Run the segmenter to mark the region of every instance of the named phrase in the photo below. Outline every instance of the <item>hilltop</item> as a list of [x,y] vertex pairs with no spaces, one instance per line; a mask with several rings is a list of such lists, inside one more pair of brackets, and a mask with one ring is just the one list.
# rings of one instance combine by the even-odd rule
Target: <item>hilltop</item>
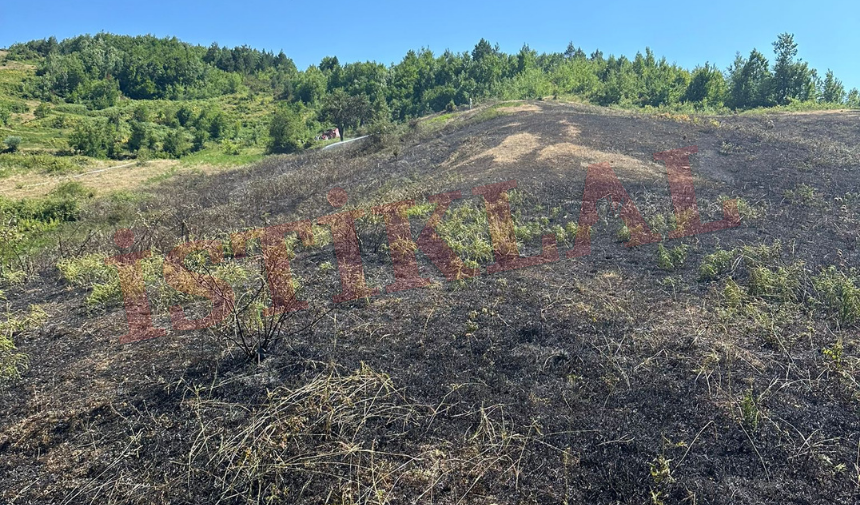
[[[121,197],[92,197],[79,187],[63,186],[48,202],[78,202],[80,211],[27,259],[25,276],[4,288],[17,351],[29,357],[29,367],[0,394],[1,497],[11,502],[190,503],[220,499],[226,503],[851,503],[860,483],[857,450],[860,438],[858,238],[860,234],[858,112],[754,115],[647,114],[587,105],[534,100],[507,102],[421,118],[398,130],[335,149],[268,157],[250,166],[208,174],[178,174]],[[341,280],[328,227],[314,226],[315,246],[287,238],[296,290],[309,307],[282,320],[257,316],[267,302],[256,249],[236,260],[231,233],[339,213],[325,197],[335,186],[347,190],[347,208],[369,212],[355,222],[367,284],[381,289],[395,280],[383,217],[370,215],[368,208],[409,199],[412,235],[416,238],[436,208],[429,196],[460,190],[437,230],[444,241],[480,276],[448,282],[423,253],[416,257],[429,286],[333,304]],[[170,305],[201,317],[211,304],[176,290],[162,280],[162,258],[183,241],[218,240],[227,258],[220,265],[194,255],[186,266],[213,274],[231,284],[239,300],[223,324],[196,332],[170,330]],[[169,331],[162,337],[122,346],[117,338],[127,331],[118,278],[102,259],[119,253],[112,233],[127,226],[136,234],[135,250],[152,250],[142,269],[156,325]],[[578,237],[587,166],[607,162],[660,243],[624,247],[636,232],[623,224],[618,209],[601,203],[589,256],[564,259]],[[471,189],[513,179],[518,187],[508,192],[520,254],[539,254],[543,234],[555,235],[562,260],[490,275],[493,248],[482,200]],[[676,239],[667,236],[683,226],[674,216],[666,168],[653,154],[690,146],[699,148],[690,158],[702,221],[721,219],[723,200],[736,199],[740,226]]]
[[333,55],[300,70],[287,55],[246,47],[197,46],[173,38],[135,37],[101,33],[57,41],[54,37],[17,44],[0,53],[0,173],[0,195],[13,199],[45,195],[65,180],[134,162],[134,175],[90,181],[89,188],[103,195],[194,170],[208,173],[257,161],[266,153],[282,153],[318,148],[325,143],[313,140],[324,130],[336,126],[349,137],[390,130],[420,116],[501,100],[535,99],[585,103],[651,112],[724,114],[737,111],[812,110],[860,107],[858,90],[847,90],[832,72],[820,72],[798,57],[798,44],[790,33],[777,36],[772,63],[757,49],[736,60],[730,69],[721,70],[707,64],[690,69],[676,65],[646,49],[632,57],[604,54],[598,50],[589,55],[572,43],[562,52],[538,53],[525,45],[517,54],[506,54],[482,38],[470,52],[433,54],[430,50],[408,51],[400,62],[387,66],[373,61],[342,63]]

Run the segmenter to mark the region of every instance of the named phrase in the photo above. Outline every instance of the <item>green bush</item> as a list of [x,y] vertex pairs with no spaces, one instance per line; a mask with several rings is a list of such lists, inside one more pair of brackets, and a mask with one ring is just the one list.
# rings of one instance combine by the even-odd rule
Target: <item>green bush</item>
[[724,274],[730,271],[736,254],[733,250],[718,250],[711,254],[705,256],[699,270],[699,279],[703,281],[712,281],[717,279]]
[[4,140],[4,144],[7,146],[8,150],[14,153],[18,150],[22,141],[21,137],[15,136],[9,136]]
[[682,266],[686,259],[689,248],[686,244],[682,244],[673,248],[670,250],[665,248],[662,243],[658,244],[657,253],[657,259],[658,265],[661,269],[669,271],[674,270]]
[[87,119],[78,123],[68,138],[69,146],[78,152],[87,156],[101,158],[106,157],[114,157],[118,152],[116,141],[116,133],[108,121],[102,118],[95,119]]
[[34,116],[39,119],[44,118],[48,116],[51,110],[50,106],[46,102],[42,102],[34,109]]
[[493,260],[493,247],[488,231],[488,225],[485,211],[481,208],[470,203],[453,208],[448,208],[445,217],[437,228],[439,235],[451,248],[454,252],[466,261],[474,263],[488,262]]
[[270,122],[268,150],[272,153],[290,153],[301,149],[303,144],[302,139],[307,136],[305,124],[300,115],[290,107],[283,106],[278,108],[273,115]]
[[172,129],[166,136],[163,143],[163,151],[174,158],[178,158],[188,153],[191,147],[186,135],[183,131],[176,129]]

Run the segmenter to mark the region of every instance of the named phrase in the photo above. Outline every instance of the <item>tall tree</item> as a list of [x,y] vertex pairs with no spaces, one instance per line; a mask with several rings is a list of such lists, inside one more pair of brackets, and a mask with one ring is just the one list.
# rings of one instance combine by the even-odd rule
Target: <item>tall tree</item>
[[835,77],[833,72],[828,68],[823,82],[820,97],[820,101],[828,103],[844,103],[846,94],[844,87],[841,81]]
[[808,67],[808,64],[796,59],[797,47],[793,34],[784,33],[779,35],[777,40],[773,44],[776,57],[774,65],[772,84],[772,98],[775,103],[781,105],[787,104],[792,100],[799,100],[804,101],[814,99],[816,94],[815,85],[816,76],[814,71]]
[[770,104],[770,94],[772,74],[770,73],[768,61],[763,54],[753,49],[748,59],[743,59],[739,54],[730,70],[731,78],[731,88],[730,93],[732,106],[736,108],[764,107]]
[[372,118],[372,107],[366,95],[349,96],[343,90],[337,89],[325,99],[321,112],[321,117],[334,123],[339,130],[343,142],[347,128],[354,128],[360,126],[362,122]]

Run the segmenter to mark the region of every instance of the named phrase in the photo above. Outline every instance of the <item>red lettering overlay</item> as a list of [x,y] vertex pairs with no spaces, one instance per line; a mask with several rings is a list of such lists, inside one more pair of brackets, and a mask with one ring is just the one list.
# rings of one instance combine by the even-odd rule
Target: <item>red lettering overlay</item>
[[186,317],[182,308],[178,305],[169,307],[172,324],[175,330],[192,330],[201,329],[213,326],[221,322],[228,316],[234,301],[234,294],[231,286],[226,282],[213,276],[190,271],[184,265],[185,258],[194,251],[203,251],[207,252],[212,263],[217,264],[223,260],[223,248],[221,243],[217,241],[195,241],[182,244],[173,249],[165,258],[163,270],[165,280],[168,285],[181,292],[209,299],[213,305],[212,311],[202,319],[190,319]]
[[550,234],[542,236],[542,253],[538,256],[524,257],[520,256],[516,240],[514,225],[507,191],[516,188],[517,182],[512,180],[505,182],[473,188],[472,194],[483,196],[487,215],[489,231],[493,244],[495,263],[488,265],[487,272],[492,273],[527,267],[559,260],[559,256],[555,236]]
[[393,264],[395,282],[385,287],[388,293],[423,287],[431,283],[430,279],[420,277],[418,265],[415,254],[417,246],[412,238],[410,223],[405,211],[414,205],[414,201],[406,200],[390,204],[374,207],[373,212],[384,217],[385,222],[390,254]]
[[264,315],[269,316],[307,309],[308,303],[298,300],[292,280],[290,261],[292,253],[286,245],[285,235],[294,231],[306,247],[314,244],[311,221],[305,220],[270,227],[262,229],[255,229],[235,233],[230,236],[231,247],[235,258],[246,257],[249,240],[261,239],[262,257],[272,301],[272,307],[264,309]]
[[698,152],[697,145],[654,154],[654,159],[666,163],[667,173],[677,226],[668,236],[668,238],[677,238],[726,229],[739,226],[740,218],[736,200],[727,200],[722,203],[724,219],[702,224],[694,189],[692,171],[689,156]]
[[[431,283],[431,279],[422,277],[415,252],[420,250],[449,281],[478,276],[480,269],[466,267],[463,261],[439,235],[437,230],[452,202],[462,196],[458,190],[428,197],[435,207],[417,239],[413,240],[407,211],[415,202],[408,200],[373,207],[372,212],[384,218],[395,280],[385,288],[388,293],[423,287]],[[290,266],[292,253],[285,240],[287,233],[295,233],[306,247],[314,244],[312,221],[306,220],[235,233],[230,236],[230,245],[235,259],[247,256],[248,241],[259,240],[272,303],[263,313],[268,316],[307,309],[308,303],[297,299]],[[213,326],[227,318],[234,304],[235,296],[230,284],[213,276],[189,270],[183,265],[187,256],[196,251],[206,252],[212,264],[223,261],[223,245],[216,241],[197,241],[182,244],[169,253],[164,262],[164,278],[169,285],[184,293],[209,299],[214,306],[208,315],[199,319],[189,319],[180,306],[169,307],[173,329],[194,330]],[[599,221],[597,202],[606,198],[614,211],[621,205],[620,216],[630,231],[629,247],[660,241],[661,237],[650,230],[608,162],[588,166],[574,248],[566,253],[567,258],[581,257],[591,253],[590,230]],[[489,274],[557,261],[560,255],[554,234],[543,235],[541,254],[527,257],[520,256],[508,194],[518,183],[513,180],[472,188],[472,194],[483,197],[495,261],[486,268]],[[698,152],[696,145],[654,154],[655,159],[666,163],[669,185],[677,226],[668,238],[678,238],[739,226],[740,219],[736,200],[723,201],[723,220],[702,224],[696,198],[689,156]],[[335,303],[373,296],[380,292],[366,285],[355,220],[365,215],[364,210],[355,209],[319,218],[316,222],[330,227],[342,291],[332,298]],[[119,339],[121,343],[136,342],[166,335],[165,329],[153,327],[151,310],[145,287],[142,260],[151,256],[151,251],[123,253],[106,259],[106,263],[117,268],[130,332]],[[328,202],[338,209],[346,204],[349,195],[342,188],[333,188],[327,195]],[[130,230],[118,230],[114,238],[119,248],[130,249],[135,238]]]
[[610,165],[606,162],[588,166],[578,225],[578,229],[574,248],[566,253],[567,258],[586,256],[591,253],[590,228],[598,222],[597,202],[605,198],[609,200],[612,207],[616,208],[621,205],[621,218],[630,231],[630,240],[626,243],[627,247],[660,241],[661,237],[651,232],[632,200],[621,184]]
[[264,310],[264,315],[269,316],[306,309],[308,305],[306,301],[298,301],[292,279],[289,260],[292,253],[287,247],[284,237],[287,233],[295,232],[306,247],[314,244],[311,221],[300,221],[266,228],[262,236],[262,249],[267,278],[272,300],[272,307]]
[[463,262],[436,232],[436,228],[441,222],[448,208],[453,200],[461,198],[461,193],[457,191],[430,196],[427,200],[436,205],[434,210],[417,240],[417,245],[423,254],[428,257],[449,281],[473,277],[479,274],[479,270],[475,268],[467,268]]
[[[129,330],[129,332],[118,339],[121,344],[130,343],[160,337],[166,334],[165,330],[153,326],[151,312],[145,286],[141,260],[150,256],[152,251],[143,251],[124,254],[106,258],[105,263],[117,267]],[[127,249],[133,245],[134,237],[133,233],[128,229],[117,231],[114,238],[117,245],[121,248]]]
[[365,281],[359,243],[355,228],[355,220],[364,215],[364,211],[360,209],[356,209],[319,218],[318,223],[330,227],[337,261],[341,284],[341,293],[333,297],[333,302],[338,303],[377,295],[378,290],[368,288]]

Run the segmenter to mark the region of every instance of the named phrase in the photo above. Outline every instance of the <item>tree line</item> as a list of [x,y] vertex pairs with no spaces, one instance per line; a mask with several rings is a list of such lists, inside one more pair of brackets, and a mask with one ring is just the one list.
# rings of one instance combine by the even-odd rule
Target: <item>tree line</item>
[[792,34],[782,33],[773,44],[773,60],[755,48],[745,57],[738,53],[732,65],[724,71],[708,63],[689,70],[658,57],[648,48],[631,59],[595,51],[588,55],[571,42],[563,53],[538,53],[525,45],[515,54],[508,54],[482,38],[471,51],[456,53],[448,50],[436,56],[430,49],[409,50],[400,62],[389,66],[370,61],[341,64],[334,55],[302,71],[282,52],[276,54],[247,47],[196,46],[175,39],[101,33],[57,41],[54,37],[10,46],[8,59],[37,60],[37,77],[25,85],[24,92],[34,99],[80,103],[95,111],[112,107],[122,97],[143,100],[159,99],[178,100],[209,98],[242,92],[273,95],[281,104],[273,117],[273,132],[283,136],[269,146],[278,151],[297,149],[301,140],[294,135],[309,110],[315,119],[345,128],[376,120],[401,121],[482,99],[533,99],[551,96],[571,96],[603,106],[644,107],[690,107],[701,111],[766,107],[807,102],[860,106],[860,96],[855,88],[848,92],[829,69],[823,76],[798,57],[798,47]]

